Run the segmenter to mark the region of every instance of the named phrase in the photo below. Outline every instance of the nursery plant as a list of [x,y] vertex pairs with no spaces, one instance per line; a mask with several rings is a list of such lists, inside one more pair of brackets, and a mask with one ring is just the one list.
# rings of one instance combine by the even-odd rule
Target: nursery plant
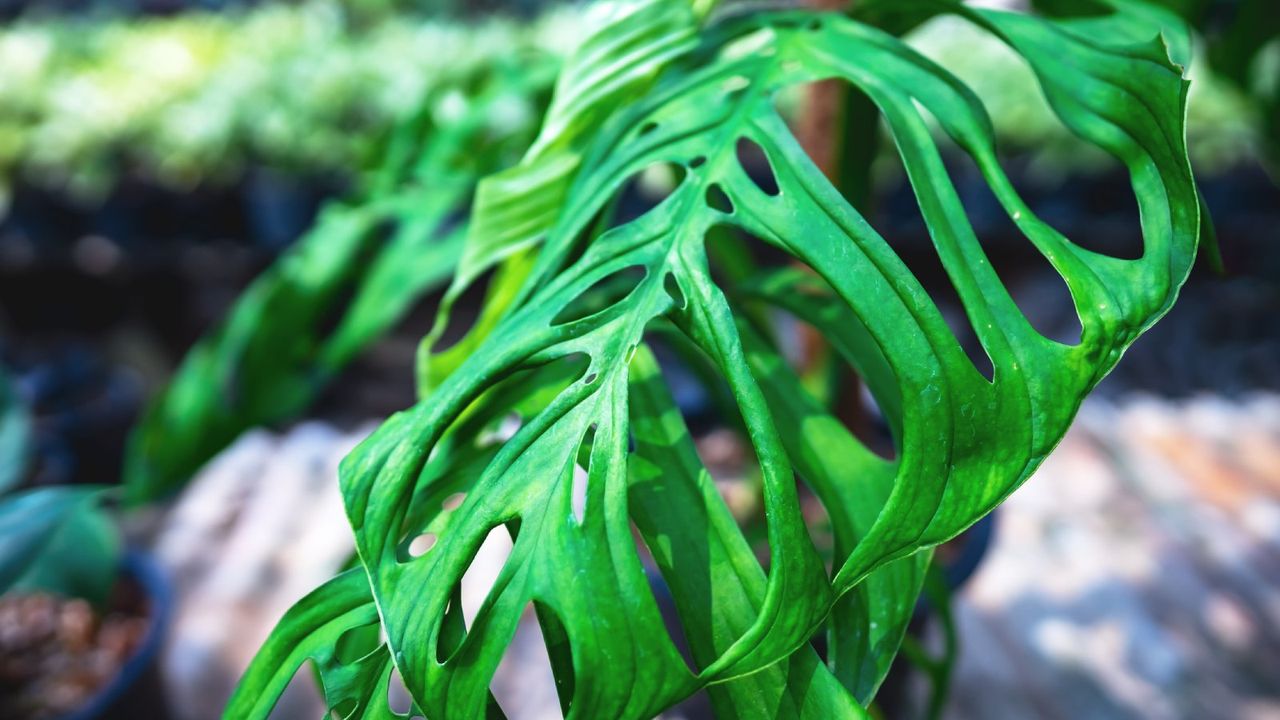
[[[519,24],[508,18],[466,21],[434,12],[361,18],[359,11],[334,0],[305,0],[294,3],[247,3],[220,11],[209,7],[158,17],[137,18],[117,13],[36,13],[0,27],[0,62],[6,69],[6,82],[0,86],[0,201],[17,188],[41,188],[84,202],[99,202],[121,181],[140,181],[176,192],[237,184],[249,170],[265,167],[288,174],[358,179],[369,140],[410,121],[430,95],[508,63],[549,84],[565,44],[560,38],[573,32],[572,16],[550,12],[535,22]],[[495,123],[514,122],[536,124],[540,107],[514,102],[495,114]]]
[[168,607],[164,587],[143,557],[125,555],[123,538],[108,507],[115,490],[104,486],[40,484],[39,462],[29,462],[34,438],[27,409],[7,377],[0,373],[0,623],[5,629],[0,639],[0,657],[6,659],[0,677],[0,715],[15,718],[101,716],[105,709],[121,713],[146,692],[138,678],[150,667],[164,629]]
[[100,504],[107,489],[100,486],[47,486],[31,488],[21,488],[28,467],[32,437],[30,416],[11,379],[0,368],[0,595],[12,591],[45,591],[102,603],[115,581],[120,558],[120,539],[113,523]]
[[193,348],[132,433],[125,464],[126,497],[132,504],[161,499],[182,486],[203,464],[249,428],[293,418],[305,410],[348,363],[401,319],[422,295],[445,284],[459,259],[466,230],[463,213],[479,178],[517,155],[533,133],[532,123],[511,117],[512,109],[535,104],[541,91],[550,85],[545,58],[528,66],[516,57],[437,81],[414,117],[392,129],[374,151],[351,196],[325,205],[313,227],[248,288],[218,327]]
[[1172,4],[1204,35],[1209,62],[1214,71],[1244,92],[1256,109],[1267,156],[1273,175],[1280,164],[1280,16],[1273,4],[1263,0],[1244,0],[1225,8],[1211,0],[1184,0]]
[[[452,285],[419,359],[420,401],[383,423],[340,466],[341,485],[358,561],[289,610],[248,670],[226,710],[227,718],[265,718],[300,666],[314,667],[330,711],[342,718],[391,718],[387,688],[397,674],[413,699],[410,714],[440,720],[502,716],[488,686],[523,613],[532,606],[542,630],[564,713],[573,718],[650,718],[704,688],[719,716],[729,718],[863,718],[903,639],[934,547],[968,528],[1023,483],[1063,436],[1082,400],[1137,337],[1169,309],[1196,256],[1202,218],[1185,144],[1187,34],[1173,15],[1140,0],[1096,0],[1086,13],[1026,15],[937,0],[865,0],[848,13],[715,8],[712,0],[623,0],[594,7],[593,28],[564,65],[541,131],[520,163],[482,182]],[[1060,234],[1025,204],[999,162],[991,121],[976,94],[896,36],[941,12],[954,14],[1006,43],[1028,63],[1059,120],[1075,135],[1118,158],[1132,178],[1144,250],[1135,260],[1099,254]],[[779,92],[834,78],[869,98],[900,157],[936,250],[988,362],[971,361],[928,293],[893,249],[807,156],[775,105]],[[1040,335],[1012,299],[975,234],[942,158],[947,143],[971,160],[1013,224],[1061,276],[1080,320],[1079,341],[1065,344]],[[727,397],[755,456],[767,528],[767,548],[752,547],[705,469],[651,347],[655,342],[681,351]],[[781,313],[814,327],[867,385],[894,438],[891,459],[874,453],[804,389],[767,320]],[[463,619],[459,582],[492,531],[510,533],[514,548],[472,623]],[[632,178],[658,169],[679,178],[665,198],[635,218],[618,213],[618,198]],[[463,340],[438,350],[455,299],[490,274],[484,312]],[[835,537],[833,557],[818,552],[799,509],[801,484],[822,500]],[[642,556],[655,566],[679,616],[679,630],[667,631]],[[779,267],[748,260],[750,237],[788,260]],[[825,657],[811,642],[825,632]]]

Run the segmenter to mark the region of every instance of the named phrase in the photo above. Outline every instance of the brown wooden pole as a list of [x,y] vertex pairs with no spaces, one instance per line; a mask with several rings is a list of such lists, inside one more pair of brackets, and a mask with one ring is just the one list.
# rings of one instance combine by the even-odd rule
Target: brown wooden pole
[[[841,80],[831,79],[813,83],[808,87],[805,103],[797,120],[797,139],[815,164],[833,184],[850,195],[849,199],[859,211],[865,212],[869,197],[869,178],[865,177],[870,158],[861,155],[873,151],[876,124],[858,121],[874,109],[869,100]],[[856,434],[863,434],[870,426],[861,399],[861,381],[855,373],[841,364],[842,371],[837,376],[835,414]],[[826,340],[812,326],[802,325],[799,337],[801,372],[812,371],[827,348]],[[805,0],[805,4],[814,9],[828,11],[846,11],[852,3],[848,0]],[[856,132],[860,137],[849,137],[849,132]]]

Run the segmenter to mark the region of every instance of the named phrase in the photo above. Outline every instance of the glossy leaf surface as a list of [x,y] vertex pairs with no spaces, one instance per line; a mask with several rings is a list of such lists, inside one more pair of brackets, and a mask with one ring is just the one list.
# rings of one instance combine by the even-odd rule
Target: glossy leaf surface
[[[418,405],[391,418],[342,463],[341,484],[360,557],[394,662],[419,707],[433,718],[478,718],[498,712],[487,687],[526,607],[537,608],[569,717],[649,718],[705,686],[725,717],[831,717],[854,713],[873,696],[899,644],[923,577],[928,549],[962,531],[1014,491],[1060,440],[1084,395],[1113,367],[1129,342],[1168,310],[1195,257],[1200,217],[1184,141],[1186,83],[1154,26],[1147,40],[1132,42],[1132,32],[1084,35],[1045,19],[943,4],[1013,46],[1034,70],[1055,112],[1078,136],[1111,152],[1129,169],[1141,217],[1143,257],[1126,261],[1087,251],[1042,222],[1022,200],[997,161],[991,124],[976,96],[946,72],[885,32],[838,16],[769,12],[727,20],[700,34],[698,46],[610,120],[590,145],[535,258],[469,353]],[[875,102],[896,145],[941,261],[994,371],[988,379],[969,360],[928,294],[891,247],[840,195],[806,156],[773,104],[785,87],[832,78],[853,84]],[[643,344],[656,328],[694,347],[732,396],[758,461],[768,548],[752,549],[719,500]],[[1063,277],[1082,323],[1080,344],[1064,345],[1042,337],[1019,311],[985,256],[927,125],[930,115],[974,162],[1013,223]],[[808,397],[748,311],[757,303],[784,309],[818,328],[866,379],[895,432],[895,459],[879,458]],[[813,272],[784,271],[743,286],[723,284],[707,260],[705,236],[723,226],[755,236]],[[514,549],[471,625],[462,630],[457,587],[483,540],[494,529],[512,534]],[[657,163],[680,167],[684,177],[655,208],[612,227],[597,220],[630,178]],[[633,522],[673,597],[694,664],[687,667],[664,623],[632,533]],[[829,513],[837,545],[830,570],[810,538],[800,508],[799,479],[814,491]],[[828,620],[832,649],[825,665],[807,643]],[[430,551],[407,557],[405,544],[426,531],[437,538]],[[761,155],[769,176],[739,159],[742,144]],[[264,661],[246,678],[251,685],[276,668]],[[458,491],[466,495],[455,509],[439,502]],[[516,420],[508,432],[492,432],[511,413]],[[582,301],[606,288],[608,300]],[[1133,15],[1113,18],[1131,29]]]

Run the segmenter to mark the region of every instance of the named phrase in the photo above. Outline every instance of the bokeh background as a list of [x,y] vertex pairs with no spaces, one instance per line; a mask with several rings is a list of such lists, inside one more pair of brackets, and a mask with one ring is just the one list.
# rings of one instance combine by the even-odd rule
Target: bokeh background
[[[357,206],[396,184],[411,204],[432,191],[431,182],[402,166],[439,134],[474,124],[476,156],[449,160],[451,168],[494,170],[513,162],[535,133],[560,63],[582,27],[582,4],[539,0],[262,0],[0,0],[0,361],[32,418],[31,459],[21,481],[30,486],[121,483],[129,433],[196,341],[216,328],[251,282],[304,238],[317,237],[333,208]],[[1268,34],[1242,62],[1226,51],[1240,2],[1183,3],[1201,24],[1188,116],[1192,159],[1219,238],[1226,273],[1199,266],[1172,312],[1134,347],[1088,402],[1061,448],[961,552],[971,565],[951,604],[959,651],[945,718],[1280,718],[1280,164],[1280,20],[1254,29]],[[362,349],[295,417],[231,436],[180,495],[119,517],[129,543],[153,556],[171,591],[170,613],[146,695],[174,719],[215,718],[238,674],[284,609],[344,564],[351,548],[336,488],[336,462],[383,417],[412,403],[414,354],[439,302],[439,283],[418,289],[382,337]],[[1022,61],[987,36],[945,19],[913,31],[911,43],[971,84],[989,108],[1013,181],[1041,217],[1089,247],[1128,257],[1140,252],[1136,207],[1120,164],[1079,144],[1053,119]],[[1061,281],[1011,225],[973,168],[953,154],[951,169],[975,227],[1021,306],[1050,337],[1070,339],[1079,329]],[[896,157],[883,150],[875,163],[871,219],[918,275],[967,343],[973,336],[940,267]],[[560,717],[536,623],[525,623],[498,676],[494,693],[512,718]],[[707,423],[698,445],[728,494],[751,481],[739,440]],[[904,667],[887,687],[900,717],[914,717],[928,689],[923,677]],[[315,717],[322,711],[303,677],[279,709],[279,717]],[[483,549],[469,592],[479,597],[504,558],[500,543]],[[935,617],[918,627],[926,645],[940,646],[947,627]],[[692,416],[707,402],[691,381],[678,398]],[[4,629],[28,616],[0,614],[0,654],[14,652]],[[424,270],[443,279],[452,257],[446,253]],[[798,122],[807,111],[805,95],[785,101]],[[696,700],[670,717],[703,717]],[[45,689],[76,697],[75,679]],[[479,297],[466,297],[460,313],[475,315]],[[643,207],[643,182],[627,202]]]

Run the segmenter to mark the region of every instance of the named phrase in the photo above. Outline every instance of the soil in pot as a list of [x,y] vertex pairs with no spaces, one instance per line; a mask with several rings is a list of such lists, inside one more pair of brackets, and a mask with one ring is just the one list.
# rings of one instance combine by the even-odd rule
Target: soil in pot
[[119,582],[105,609],[101,613],[84,600],[64,598],[46,593],[13,593],[0,598],[0,717],[16,720],[41,720],[67,716],[84,707],[117,676],[142,645],[148,631],[150,611],[145,595],[135,582]]

